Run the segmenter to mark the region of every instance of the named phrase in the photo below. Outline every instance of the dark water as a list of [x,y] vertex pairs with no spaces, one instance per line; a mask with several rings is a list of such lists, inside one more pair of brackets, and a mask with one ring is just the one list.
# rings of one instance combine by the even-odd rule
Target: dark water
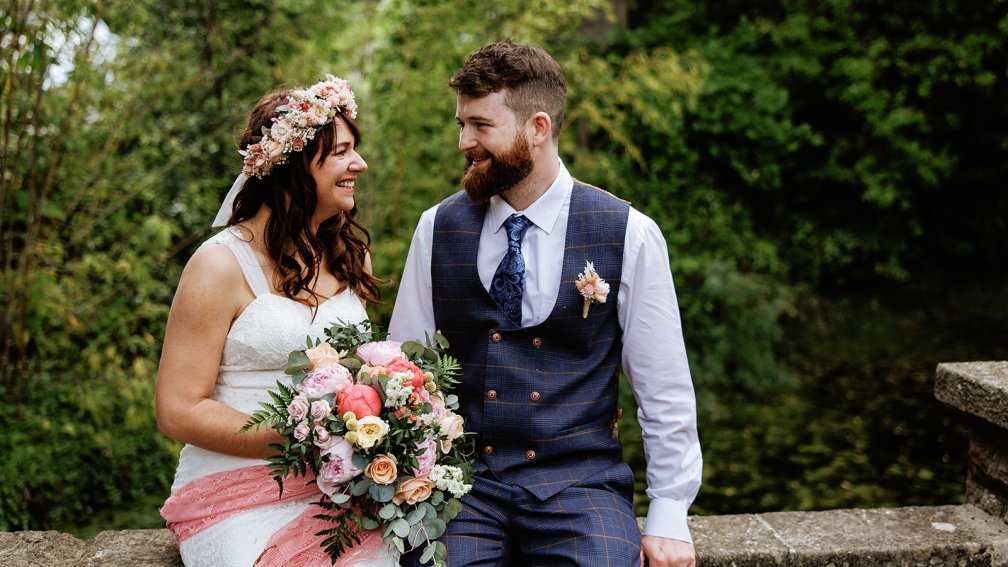
[[[933,393],[934,370],[939,362],[1008,359],[1008,295],[998,287],[945,293],[925,303],[898,297],[889,303],[868,299],[816,303],[803,309],[801,318],[789,322],[780,355],[792,373],[793,385],[755,392],[739,388],[698,386],[698,414],[705,466],[703,486],[690,512],[694,514],[726,514],[786,510],[809,510],[953,504],[963,502],[966,472],[967,416],[935,400]],[[627,438],[626,456],[638,473],[638,513],[645,513],[643,453]],[[633,400],[624,394],[624,406]]]

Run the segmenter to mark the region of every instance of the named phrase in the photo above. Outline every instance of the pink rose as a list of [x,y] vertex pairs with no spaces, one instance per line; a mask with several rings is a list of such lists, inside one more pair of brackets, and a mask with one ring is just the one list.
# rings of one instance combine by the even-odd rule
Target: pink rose
[[315,437],[315,445],[320,448],[325,447],[326,449],[330,448],[329,442],[331,437],[330,432],[324,427],[320,426],[316,426],[313,430]]
[[405,355],[401,350],[401,343],[393,341],[382,341],[362,344],[357,348],[357,354],[363,361],[372,366],[388,366],[388,363],[396,359],[405,359]]
[[293,434],[295,438],[299,441],[304,441],[309,436],[310,430],[307,424],[301,423],[294,428]]
[[339,414],[343,415],[347,412],[353,412],[358,419],[368,416],[377,416],[381,410],[382,404],[380,397],[377,391],[370,386],[359,384],[354,384],[344,389],[338,394],[336,399]]
[[327,457],[316,478],[320,490],[331,497],[340,485],[344,484],[360,474],[362,470],[355,467],[352,462],[353,447],[342,438],[341,440],[331,445],[327,450],[323,451],[323,455]]
[[310,414],[314,422],[319,422],[330,413],[330,406],[328,402],[324,400],[315,400],[310,407]]
[[340,357],[340,353],[332,347],[329,343],[323,342],[317,346],[304,351],[309,359],[309,369],[312,370],[323,368],[339,364]]
[[349,372],[345,367],[338,365],[312,370],[308,375],[296,388],[301,394],[310,397],[319,397],[329,394],[338,394],[344,389],[352,384],[352,378]]
[[309,410],[308,402],[306,396],[296,396],[288,406],[288,413],[292,422],[298,422],[302,420],[306,417]]
[[417,446],[425,451],[417,457],[418,461],[417,467],[414,471],[415,476],[420,477],[425,477],[429,474],[435,463],[436,457],[436,445],[432,440],[427,439],[417,445]]
[[422,370],[414,363],[404,358],[401,358],[393,360],[386,364],[388,372],[395,373],[406,374],[410,376],[404,383],[408,383],[413,387],[414,391],[423,390],[424,386],[424,378]]

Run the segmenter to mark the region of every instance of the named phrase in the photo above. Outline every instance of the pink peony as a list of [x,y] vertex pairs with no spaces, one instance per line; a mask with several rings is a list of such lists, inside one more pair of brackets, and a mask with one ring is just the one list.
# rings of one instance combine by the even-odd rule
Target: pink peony
[[319,397],[329,394],[337,395],[344,389],[352,384],[352,378],[349,372],[345,367],[338,365],[312,370],[308,375],[296,388],[302,394],[309,397]]
[[316,478],[319,489],[328,496],[332,496],[340,485],[344,484],[363,472],[352,464],[353,448],[345,439],[341,439],[327,449],[323,451],[323,455],[328,457],[321,468]]
[[417,467],[414,471],[414,475],[418,477],[425,477],[429,474],[435,463],[436,459],[436,445],[432,440],[427,439],[417,445],[421,449],[425,451],[417,457],[418,461]]
[[338,394],[336,399],[339,414],[342,415],[349,411],[354,413],[358,420],[367,416],[375,416],[379,414],[382,404],[380,397],[377,391],[370,386],[359,384],[354,384],[343,390]]
[[414,363],[404,358],[391,360],[388,364],[386,368],[389,373],[401,373],[408,374],[411,378],[404,380],[404,384],[409,384],[413,387],[414,391],[423,390],[424,386],[424,378],[422,370]]
[[363,361],[372,366],[387,366],[392,361],[396,359],[405,359],[405,356],[401,350],[401,343],[393,341],[382,341],[362,344],[357,348],[357,354]]

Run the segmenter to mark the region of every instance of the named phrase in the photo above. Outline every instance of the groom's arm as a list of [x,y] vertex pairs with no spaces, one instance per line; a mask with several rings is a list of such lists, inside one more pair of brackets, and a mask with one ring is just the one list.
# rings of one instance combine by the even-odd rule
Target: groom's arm
[[619,318],[623,333],[623,368],[631,382],[639,409],[638,418],[642,426],[650,504],[644,535],[688,542],[692,541],[687,524],[687,510],[698,492],[701,480],[702,460],[696,425],[695,397],[684,344],[678,307],[664,238],[656,223],[633,208],[628,223],[623,272],[618,299]]
[[398,289],[397,296],[389,328],[390,339],[399,341],[416,340],[422,341],[427,333],[432,336],[436,329],[432,301],[431,258],[433,235],[433,227],[437,206],[423,212],[414,234]]

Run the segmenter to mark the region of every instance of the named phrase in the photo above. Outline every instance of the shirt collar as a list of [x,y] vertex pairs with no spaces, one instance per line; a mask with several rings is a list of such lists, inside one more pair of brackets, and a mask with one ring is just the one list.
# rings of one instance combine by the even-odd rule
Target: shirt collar
[[[558,158],[559,166],[557,176],[546,192],[522,212],[532,223],[548,234],[552,232],[563,206],[568,199],[573,187],[573,180],[562,161]],[[489,201],[488,212],[494,231],[499,231],[506,219],[512,214],[517,212],[501,196],[492,196]]]

